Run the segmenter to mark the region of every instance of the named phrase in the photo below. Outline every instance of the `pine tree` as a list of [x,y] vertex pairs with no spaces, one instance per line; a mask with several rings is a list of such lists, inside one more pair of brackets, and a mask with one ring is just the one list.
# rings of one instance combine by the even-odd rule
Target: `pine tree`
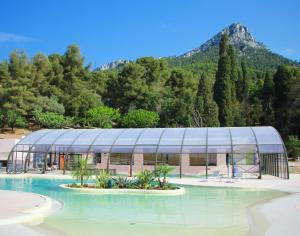
[[219,55],[218,68],[216,75],[216,80],[214,86],[214,98],[219,108],[219,120],[221,126],[233,126],[233,113],[232,94],[231,71],[231,62],[230,57],[228,53],[228,38],[227,34],[223,34],[220,43]]

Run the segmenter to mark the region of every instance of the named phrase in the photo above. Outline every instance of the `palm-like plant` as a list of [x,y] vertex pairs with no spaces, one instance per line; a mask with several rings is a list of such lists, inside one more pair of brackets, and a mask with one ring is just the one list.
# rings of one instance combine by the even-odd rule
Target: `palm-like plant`
[[80,185],[83,186],[84,182],[88,180],[91,174],[87,167],[87,160],[85,159],[79,159],[79,160],[72,173],[74,179],[75,178],[78,182],[80,179]]
[[[162,164],[164,165],[157,165],[157,166],[154,172],[155,173],[155,177],[157,177],[160,185],[162,188],[167,182],[167,175],[175,169],[175,168],[166,164]],[[161,181],[160,177],[163,176],[163,181]]]
[[111,178],[110,174],[106,171],[105,170],[101,170],[96,176],[96,186],[100,188],[108,188],[108,183]]
[[113,179],[116,186],[118,186],[118,188],[131,188],[133,186],[134,182],[134,181],[126,177],[119,176],[117,177],[116,177]]
[[139,184],[142,189],[147,189],[149,188],[151,183],[154,179],[154,173],[149,170],[144,170],[140,172],[137,175],[137,179]]

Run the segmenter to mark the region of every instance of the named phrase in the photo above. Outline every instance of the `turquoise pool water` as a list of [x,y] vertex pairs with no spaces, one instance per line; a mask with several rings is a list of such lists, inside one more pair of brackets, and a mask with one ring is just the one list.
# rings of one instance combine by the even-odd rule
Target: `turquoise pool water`
[[181,235],[187,236],[200,235],[247,235],[249,228],[249,222],[248,207],[256,203],[285,195],[275,191],[253,191],[244,189],[226,188],[200,187],[190,187],[184,186],[186,193],[180,196],[159,196],[135,195],[131,194],[125,195],[100,195],[88,194],[60,188],[59,184],[72,182],[72,180],[68,180],[29,178],[21,179],[5,178],[7,179],[0,179],[0,189],[32,192],[46,195],[63,203],[63,208],[59,211],[46,218],[42,224],[36,227],[37,230],[44,230],[48,232],[53,232],[57,235],[103,235],[107,236],[111,235],[150,236],[154,235],[158,236],[162,235],[166,236],[170,235],[174,236]]

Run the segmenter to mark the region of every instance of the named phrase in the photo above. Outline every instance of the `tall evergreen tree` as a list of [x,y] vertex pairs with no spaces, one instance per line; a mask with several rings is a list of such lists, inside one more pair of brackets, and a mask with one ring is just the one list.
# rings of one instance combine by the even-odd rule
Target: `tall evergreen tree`
[[[216,103],[213,99],[212,88],[212,86],[209,80],[203,72],[199,81],[197,93],[195,103],[194,115],[194,119],[198,119],[199,117],[201,125],[201,122],[203,127],[216,127],[220,125],[218,118],[218,107]],[[199,123],[199,122],[193,122],[195,123]]]
[[226,33],[222,35],[220,43],[219,54],[218,69],[216,74],[216,78],[214,86],[214,98],[219,108],[219,120],[221,126],[233,126],[234,115],[233,114],[232,92],[231,73],[231,61],[230,57],[228,53],[228,37]]
[[281,132],[284,136],[287,135],[288,129],[288,125],[287,121],[289,120],[289,111],[292,99],[290,96],[292,88],[297,80],[297,78],[299,75],[300,71],[298,68],[287,66],[279,66],[274,76],[275,97],[274,102],[274,107],[276,126]]
[[263,87],[261,92],[262,108],[263,113],[262,118],[262,124],[265,125],[269,125],[273,124],[274,120],[273,102],[274,98],[274,82],[272,76],[270,72],[266,72]]

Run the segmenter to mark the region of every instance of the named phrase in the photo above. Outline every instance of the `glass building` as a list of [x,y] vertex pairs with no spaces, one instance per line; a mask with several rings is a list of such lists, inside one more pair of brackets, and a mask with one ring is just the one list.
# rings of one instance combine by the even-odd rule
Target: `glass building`
[[86,158],[89,169],[96,171],[104,169],[115,174],[125,174],[131,176],[135,173],[144,169],[152,170],[159,164],[167,164],[175,167],[172,175],[177,176],[199,176],[208,177],[217,171],[225,176],[234,178],[241,173],[244,176],[260,178],[264,173],[282,178],[289,179],[289,174],[286,150],[281,137],[275,128],[269,127],[233,127],[211,128],[152,128],[120,129],[52,129],[39,130],[28,135],[17,143],[11,151],[8,157],[7,173],[34,172],[45,173],[49,171],[60,171],[64,173],[74,168],[80,158]]

